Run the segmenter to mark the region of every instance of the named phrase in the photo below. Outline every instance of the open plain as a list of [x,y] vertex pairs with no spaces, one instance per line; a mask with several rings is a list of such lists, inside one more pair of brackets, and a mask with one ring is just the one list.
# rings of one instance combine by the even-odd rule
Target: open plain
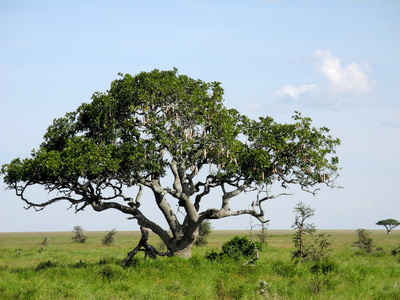
[[[0,299],[7,299],[262,299],[400,299],[400,255],[393,255],[391,251],[400,248],[400,231],[394,230],[390,236],[383,230],[371,231],[375,251],[369,254],[353,249],[352,245],[358,239],[355,230],[324,230],[334,236],[328,264],[317,268],[313,262],[297,263],[291,258],[293,230],[268,230],[267,242],[260,253],[260,257],[254,265],[244,265],[245,261],[225,260],[216,263],[205,259],[204,255],[211,250],[220,251],[223,244],[235,236],[249,235],[248,231],[213,231],[206,246],[193,247],[191,259],[170,258],[162,257],[155,260],[144,259],[144,253],[139,253],[131,266],[127,267],[121,266],[121,261],[140,239],[140,232],[117,232],[114,245],[108,246],[101,245],[101,240],[106,232],[85,232],[88,237],[86,243],[75,243],[72,239],[72,232],[8,233],[0,233]],[[148,242],[160,247],[160,240],[152,233]],[[253,238],[257,240],[258,231],[253,231]],[[42,245],[46,236],[48,245]]]

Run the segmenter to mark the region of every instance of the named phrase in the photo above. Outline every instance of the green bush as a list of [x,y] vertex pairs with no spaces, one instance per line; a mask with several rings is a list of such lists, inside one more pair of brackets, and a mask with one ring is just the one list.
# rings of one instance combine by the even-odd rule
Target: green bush
[[42,270],[50,268],[53,268],[58,266],[58,263],[50,261],[49,259],[48,261],[40,262],[37,266],[35,270],[36,272]]
[[256,246],[258,250],[262,250],[262,244],[259,242],[252,242],[248,237],[244,236],[240,237],[241,236],[236,236],[222,245],[222,252],[218,253],[213,250],[206,253],[205,258],[212,260],[217,260],[223,258],[231,258],[235,260],[238,260],[242,258],[246,258],[247,259],[253,257],[256,253]]
[[114,235],[117,233],[115,228],[114,228],[105,235],[102,240],[102,244],[108,246],[114,243]]
[[353,243],[353,247],[366,253],[372,253],[374,249],[373,240],[369,235],[371,234],[371,232],[365,229],[357,229],[356,234],[357,232],[358,239],[357,241]]
[[400,246],[396,248],[392,248],[391,250],[391,254],[394,256],[398,255],[399,253],[400,255]]
[[204,220],[201,224],[199,228],[199,234],[196,239],[195,244],[197,246],[202,246],[207,245],[207,237],[211,234],[212,230],[211,222],[208,220]]
[[80,226],[74,226],[73,230],[74,236],[72,237],[73,241],[77,242],[78,243],[85,243],[87,238],[87,236],[85,236],[83,232],[83,228]]

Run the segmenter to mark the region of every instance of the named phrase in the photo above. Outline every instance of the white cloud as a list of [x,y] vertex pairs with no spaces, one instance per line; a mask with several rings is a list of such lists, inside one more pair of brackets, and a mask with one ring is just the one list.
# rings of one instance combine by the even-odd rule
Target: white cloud
[[289,96],[297,102],[310,105],[329,105],[335,107],[340,107],[353,104],[359,104],[367,102],[371,102],[375,100],[374,94],[376,82],[369,79],[371,71],[368,65],[364,63],[360,64],[353,62],[344,66],[340,64],[340,59],[332,55],[329,50],[324,51],[320,50],[316,50],[314,56],[316,63],[317,70],[323,75],[324,81],[323,85],[311,84],[306,84],[299,86],[285,85],[274,93],[279,97]]
[[367,94],[375,89],[376,82],[368,79],[369,72],[371,72],[367,64],[363,64],[351,63],[346,66],[341,66],[339,58],[333,56],[329,50],[326,51],[316,50],[315,57],[318,61],[318,69],[325,77],[330,92],[336,94],[351,94],[358,95]]
[[297,100],[300,94],[307,92],[310,92],[318,90],[318,86],[314,84],[309,84],[311,85],[303,85],[299,87],[295,87],[293,86],[287,85],[283,87],[275,93],[279,96],[283,96],[288,95],[292,97],[293,99]]

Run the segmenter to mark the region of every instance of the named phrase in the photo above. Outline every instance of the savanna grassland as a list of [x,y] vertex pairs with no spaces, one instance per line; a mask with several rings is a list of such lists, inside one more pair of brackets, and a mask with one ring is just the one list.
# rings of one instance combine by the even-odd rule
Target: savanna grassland
[[[281,231],[269,230],[267,241],[255,265],[244,265],[244,261],[226,259],[219,262],[206,260],[203,256],[211,250],[220,251],[222,244],[237,235],[248,235],[248,231],[213,231],[208,240],[208,245],[200,247],[193,247],[192,259],[167,258],[161,257],[156,260],[144,259],[144,253],[140,252],[132,265],[128,267],[121,266],[121,261],[136,244],[140,237],[139,232],[118,232],[115,236],[115,244],[106,247],[100,243],[106,232],[84,232],[88,237],[85,243],[72,242],[72,232],[26,233],[0,233],[0,299],[199,299],[400,299],[400,254],[392,256],[392,249],[400,249],[400,231],[394,230],[390,236],[383,230],[372,231],[370,235],[375,245],[375,252],[369,253],[354,250],[351,245],[358,239],[355,230],[329,231],[334,237],[329,260],[320,267],[313,262],[297,263],[291,259],[292,241],[293,230]],[[153,233],[148,241],[154,245],[160,244],[158,239]],[[49,244],[41,246],[46,236]],[[257,240],[257,232],[253,232],[253,236]]]

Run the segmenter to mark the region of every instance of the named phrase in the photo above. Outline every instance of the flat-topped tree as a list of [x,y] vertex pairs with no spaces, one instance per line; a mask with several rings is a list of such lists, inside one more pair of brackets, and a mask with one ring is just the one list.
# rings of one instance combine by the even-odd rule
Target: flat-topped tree
[[[30,158],[14,160],[2,167],[5,183],[31,208],[38,210],[59,201],[68,201],[78,212],[89,206],[98,212],[110,209],[116,209],[136,220],[142,228],[148,228],[160,237],[165,244],[169,255],[189,257],[201,223],[208,219],[217,219],[247,214],[265,223],[264,202],[286,194],[283,190],[293,183],[304,190],[315,194],[321,183],[333,188],[338,169],[338,159],[335,155],[335,148],[341,141],[329,135],[327,128],[312,128],[310,119],[295,113],[293,124],[279,124],[269,117],[252,120],[233,109],[227,109],[223,104],[223,90],[218,82],[208,83],[181,75],[175,69],[170,71],[159,71],[143,72],[135,76],[119,74],[120,78],[112,82],[109,90],[104,93],[94,93],[91,103],[84,103],[75,111],[55,120],[44,135],[44,141]],[[163,228],[151,220],[152,215],[145,215],[139,206],[144,189],[149,189],[154,197],[142,201],[154,201],[154,206],[161,211],[169,227]],[[42,185],[52,196],[48,201],[37,203],[28,198],[27,188],[34,185]],[[254,197],[241,198],[243,209],[230,210],[230,200],[244,192],[253,192]],[[208,196],[215,198],[214,208],[201,208],[202,200]],[[271,184],[279,185],[284,189],[273,196],[268,190]],[[212,190],[219,190],[218,196],[210,195]],[[185,216],[179,220],[177,210]]]
[[384,220],[381,220],[376,223],[376,225],[380,225],[385,226],[385,227],[387,231],[388,236],[394,228],[400,225],[400,222],[394,219],[388,219]]

